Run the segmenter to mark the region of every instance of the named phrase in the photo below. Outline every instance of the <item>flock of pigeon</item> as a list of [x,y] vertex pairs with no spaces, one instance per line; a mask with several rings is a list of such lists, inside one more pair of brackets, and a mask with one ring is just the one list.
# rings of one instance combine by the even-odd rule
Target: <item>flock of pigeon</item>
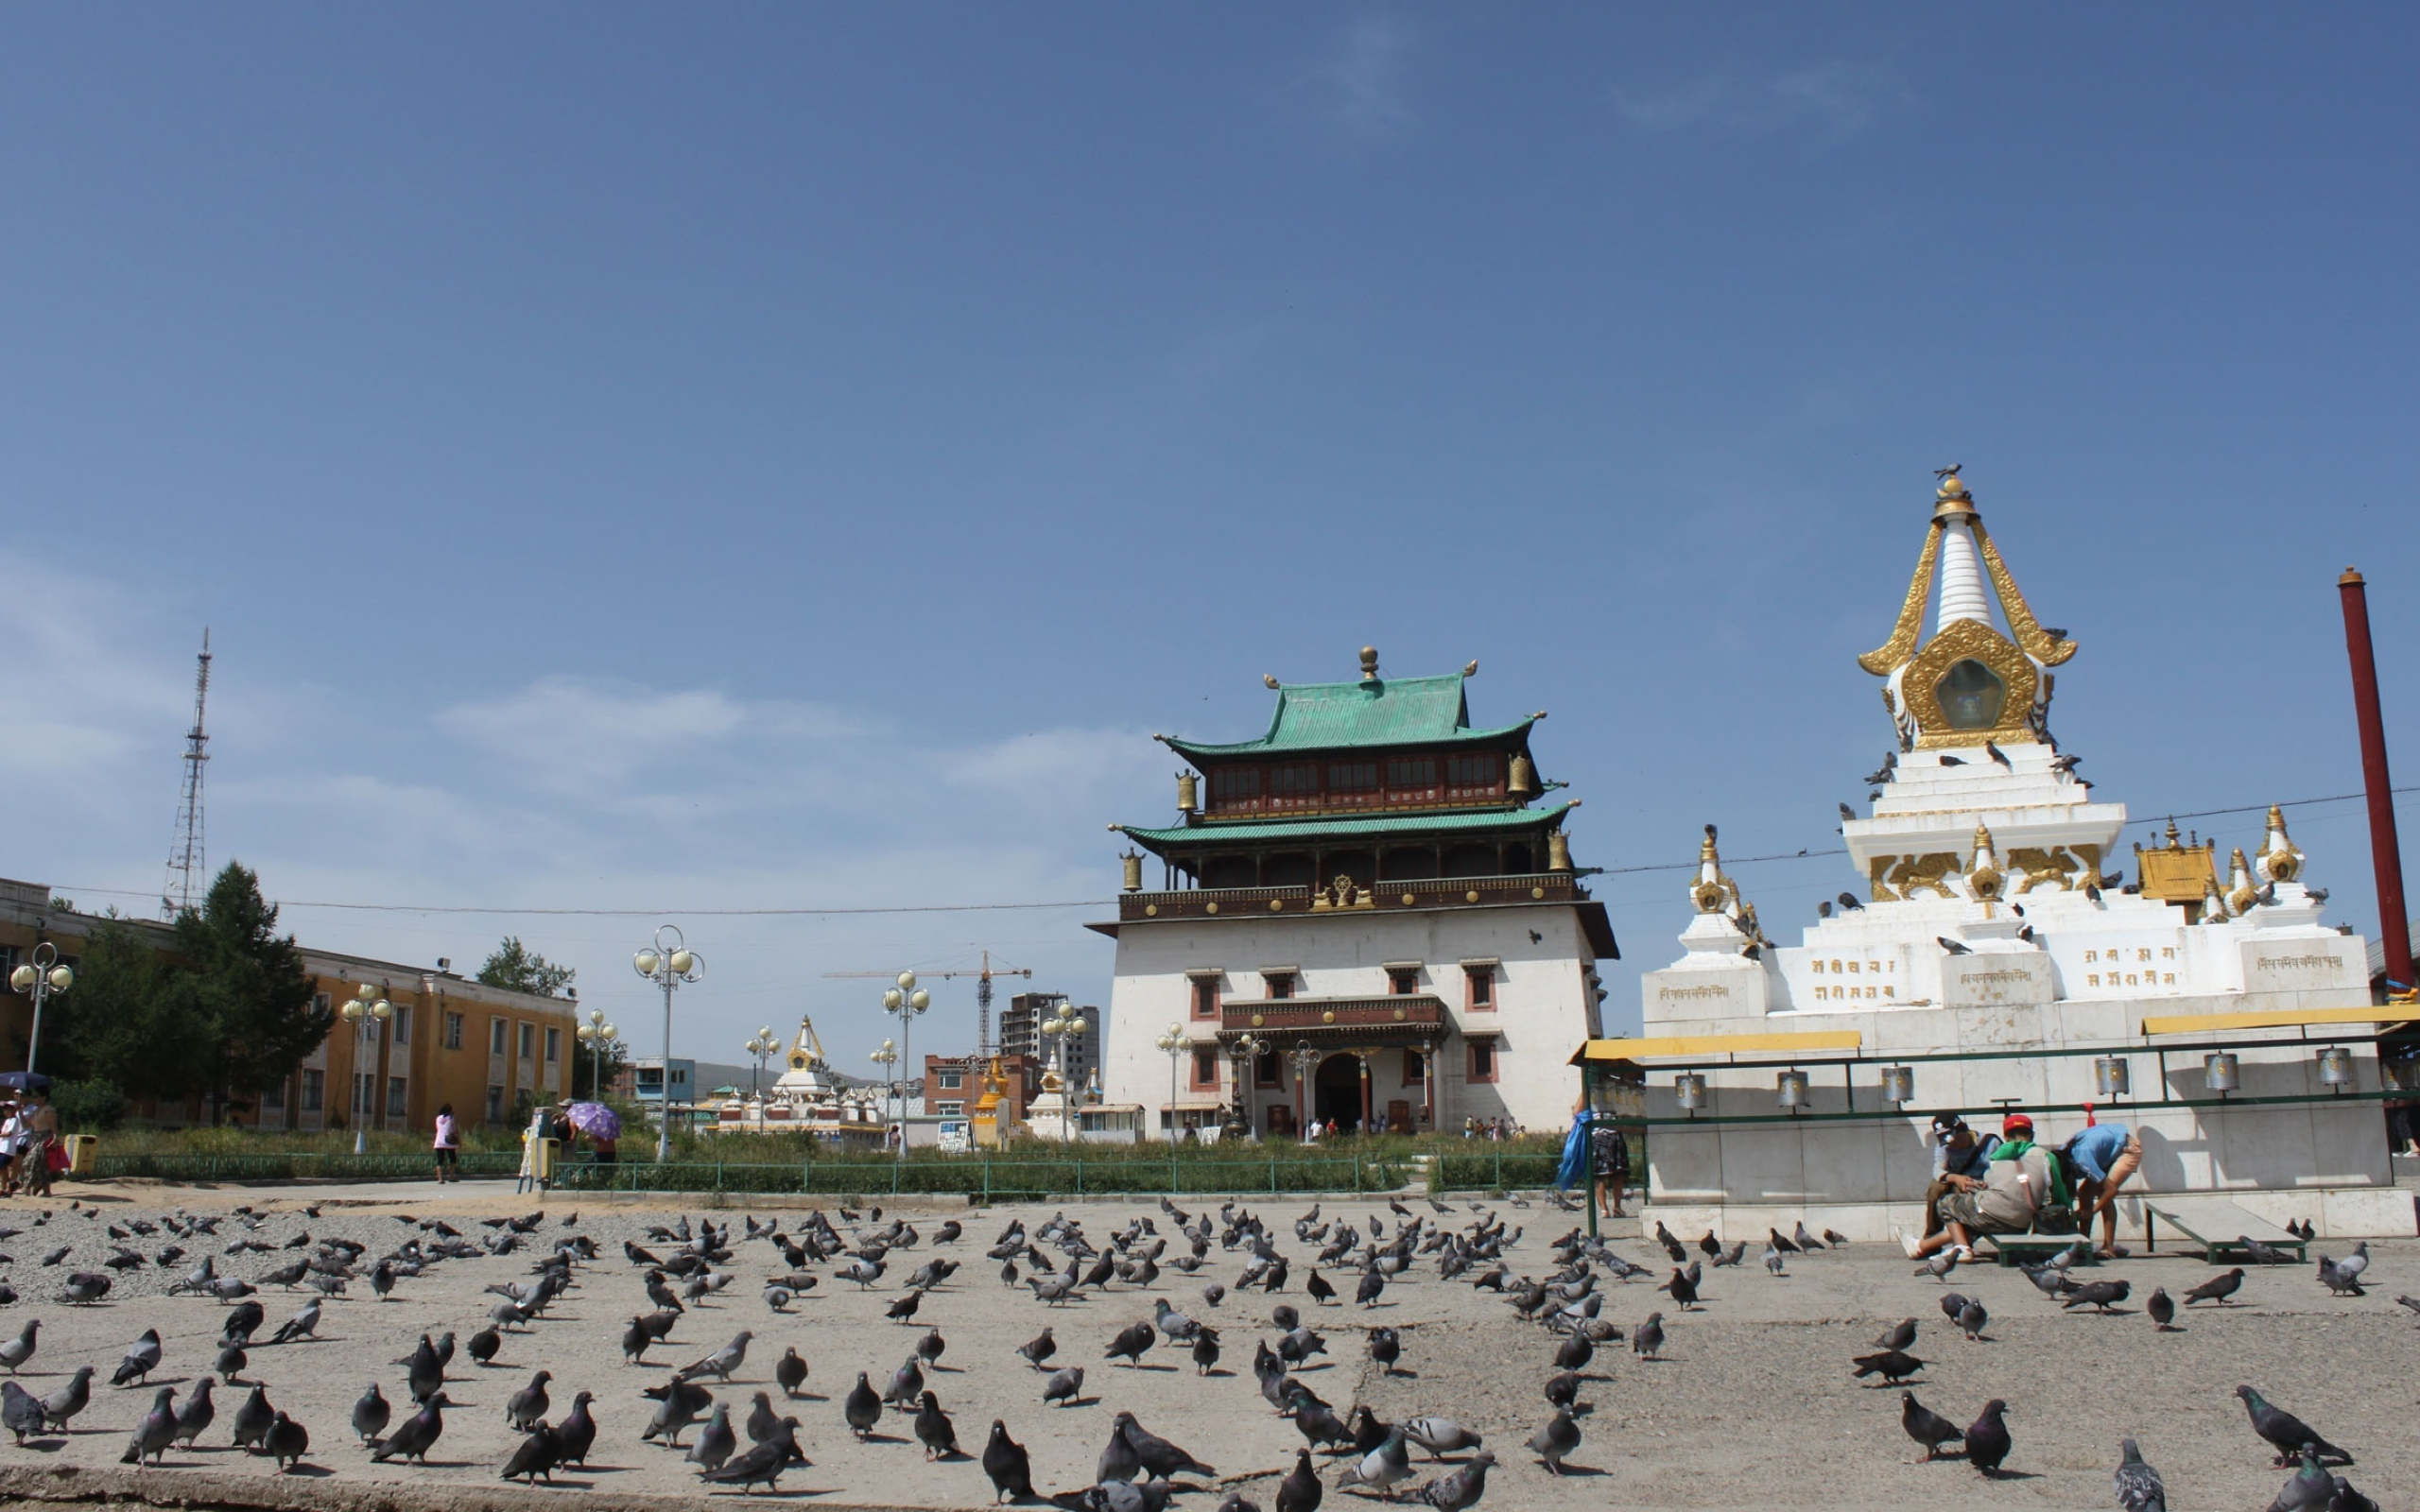
[[[1458,1512],[1479,1504],[1497,1459],[1476,1429],[1444,1413],[1384,1420],[1366,1402],[1330,1403],[1309,1378],[1340,1317],[1378,1373],[1395,1375],[1417,1332],[1383,1322],[1389,1289],[1423,1281],[1487,1291],[1546,1339],[1543,1421],[1523,1446],[1548,1473],[1561,1475],[1582,1451],[1592,1362],[1612,1345],[1652,1362],[1667,1346],[1667,1313],[1655,1310],[1626,1331],[1604,1315],[1607,1287],[1654,1275],[1576,1227],[1547,1245],[1542,1276],[1518,1275],[1511,1258],[1524,1232],[1491,1206],[1388,1201],[1385,1212],[1327,1216],[1316,1203],[1281,1229],[1236,1202],[1191,1213],[1167,1200],[1098,1236],[1063,1212],[1037,1223],[1011,1216],[982,1254],[1051,1321],[1016,1350],[1038,1381],[1030,1412],[1057,1414],[1099,1403],[1086,1389],[1158,1349],[1183,1353],[1198,1375],[1221,1375],[1224,1324],[1249,1293],[1277,1298],[1250,1365],[1262,1402],[1300,1435],[1291,1466],[1272,1490],[1274,1512],[1314,1512],[1331,1492],[1347,1490]],[[921,1228],[895,1213],[808,1211],[788,1221],[652,1225],[613,1251],[581,1230],[578,1212],[549,1223],[544,1211],[466,1225],[402,1215],[390,1248],[302,1229],[272,1244],[272,1215],[239,1207],[231,1213],[112,1222],[103,1268],[65,1272],[57,1299],[79,1310],[103,1301],[129,1270],[145,1283],[193,1259],[167,1290],[223,1306],[215,1351],[187,1394],[148,1381],[164,1366],[161,1332],[148,1329],[126,1350],[108,1385],[154,1393],[121,1458],[138,1467],[201,1441],[220,1418],[215,1388],[244,1389],[222,1432],[285,1473],[310,1463],[313,1433],[245,1373],[318,1336],[327,1304],[359,1285],[385,1300],[441,1266],[516,1260],[514,1275],[484,1288],[497,1299],[460,1349],[473,1374],[493,1366],[510,1338],[543,1339],[555,1305],[575,1292],[628,1317],[619,1343],[627,1366],[666,1365],[687,1353],[672,1336],[708,1309],[735,1304],[740,1268],[763,1270],[756,1304],[785,1327],[804,1295],[827,1282],[885,1291],[884,1316],[919,1332],[897,1370],[857,1370],[832,1428],[872,1444],[886,1414],[904,1420],[925,1459],[978,1466],[994,1502],[1039,1500],[1033,1457],[996,1416],[971,1454],[935,1387],[948,1341],[917,1317],[928,1294],[953,1282],[972,1246],[957,1219]],[[757,1336],[748,1328],[643,1388],[639,1441],[679,1452],[705,1486],[776,1490],[785,1472],[810,1465],[799,1405],[811,1366],[793,1344],[770,1366],[772,1390],[735,1391]],[[459,1381],[456,1333],[423,1334],[392,1385],[372,1381],[351,1409],[349,1449],[378,1464],[427,1464]],[[1118,1409],[1087,1484],[1046,1499],[1080,1512],[1159,1512],[1176,1492],[1231,1487],[1209,1464]],[[598,1442],[597,1391],[575,1390],[560,1407],[552,1371],[538,1368],[503,1404],[518,1441],[499,1474],[533,1486],[587,1464]],[[2353,1457],[2247,1385],[2238,1391],[2278,1467],[2295,1468],[2271,1512],[2352,1512],[2374,1506],[2341,1473]],[[94,1400],[95,1367],[79,1366],[60,1388],[38,1397],[14,1379],[42,1347],[41,1319],[29,1317],[13,1340],[0,1338],[0,1420],[20,1445],[65,1432]],[[1901,1389],[1901,1423],[1931,1462],[1952,1444],[1984,1476],[2001,1475],[2014,1449],[2007,1401],[1995,1399],[1962,1428]],[[1703,1307],[1708,1272],[1743,1265],[1749,1245],[1700,1238],[1695,1255],[1659,1222],[1652,1234],[1673,1263],[1657,1286],[1677,1319]],[[2052,1302],[2106,1314],[2131,1296],[2128,1280],[2078,1280],[2082,1243],[2024,1274]],[[1923,1371],[1910,1317],[1852,1360],[1855,1377],[1894,1387]],[[1075,1301],[1129,1299],[1150,1314],[1063,1348],[1055,1329]],[[2112,1486],[2123,1512],[2166,1512],[2165,1486],[2128,1437]],[[1944,1280],[1944,1316],[1969,1340],[1988,1337],[1984,1303],[1945,1287],[1958,1262],[1940,1256],[1917,1272]],[[1770,1273],[1848,1242],[1801,1226],[1791,1237],[1770,1230],[1760,1260]],[[2320,1281],[2338,1295],[2360,1295],[2370,1257],[2364,1245],[2342,1261],[2320,1260]],[[2237,1267],[2184,1293],[2181,1306],[2231,1307],[2247,1272]],[[259,1251],[279,1261],[250,1280],[221,1273],[220,1260]],[[2171,1331],[2180,1304],[2156,1288],[2144,1308],[2158,1332]],[[261,1295],[266,1287],[303,1298],[273,1328]],[[1242,1489],[1228,1488],[1218,1512],[1264,1512]],[[1200,1317],[1169,1301],[1178,1286],[1199,1286]],[[1215,1249],[1236,1265],[1229,1281],[1209,1279]],[[136,1246],[165,1236],[172,1243],[149,1256]],[[55,1268],[78,1246],[68,1244],[44,1259]],[[2247,1245],[2255,1263],[2289,1258]],[[103,1221],[78,1204],[68,1221]]]

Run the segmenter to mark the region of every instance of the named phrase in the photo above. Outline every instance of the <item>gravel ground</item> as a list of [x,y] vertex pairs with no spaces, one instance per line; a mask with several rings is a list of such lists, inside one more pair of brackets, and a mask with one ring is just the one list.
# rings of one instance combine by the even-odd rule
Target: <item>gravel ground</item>
[[[530,1254],[443,1262],[378,1302],[365,1280],[327,1306],[320,1342],[254,1348],[246,1375],[312,1432],[308,1472],[277,1485],[228,1438],[244,1388],[217,1388],[218,1420],[198,1447],[140,1473],[116,1463],[153,1392],[105,1383],[128,1345],[147,1327],[166,1341],[157,1383],[186,1390],[214,1356],[223,1304],[165,1292],[206,1249],[227,1274],[255,1278],[303,1250],[225,1257],[232,1239],[354,1238],[385,1254],[440,1217],[476,1239],[482,1217],[538,1211],[496,1186],[471,1184],[362,1202],[303,1189],[62,1188],[46,1222],[26,1203],[0,1204],[16,1302],[0,1313],[0,1338],[39,1316],[42,1344],[19,1378],[37,1396],[56,1390],[79,1363],[99,1367],[92,1404],[69,1433],[0,1449],[0,1498],[111,1494],[229,1505],[443,1507],[698,1505],[702,1488],[679,1454],[637,1439],[654,1406],[637,1392],[750,1328],[756,1338],[725,1400],[741,1418],[786,1347],[796,1346],[813,1370],[795,1413],[813,1466],[786,1475],[779,1494],[826,1506],[985,1506],[992,1488],[974,1458],[927,1463],[903,1418],[887,1415],[870,1443],[850,1437],[838,1403],[861,1369],[879,1386],[930,1325],[948,1342],[931,1383],[972,1452],[997,1416],[1029,1450],[1045,1494],[1084,1486],[1121,1407],[1218,1468],[1219,1487],[1178,1503],[1207,1512],[1232,1488],[1269,1507],[1300,1438],[1259,1397],[1250,1362],[1278,1300],[1313,1312],[1302,1286],[1312,1251],[1291,1229],[1309,1202],[1253,1203],[1295,1264],[1284,1294],[1201,1301],[1204,1281],[1234,1282],[1243,1253],[1213,1246],[1204,1271],[1047,1309],[982,1255],[1011,1217],[1038,1228],[1049,1210],[898,1207],[927,1236],[868,1292],[830,1276],[778,1317],[760,1299],[760,1281],[784,1267],[769,1246],[736,1239],[730,1292],[693,1310],[643,1367],[621,1363],[621,1327],[649,1304],[621,1248],[680,1210],[582,1202],[549,1201],[537,1242],[583,1232],[601,1247],[575,1289],[484,1370],[457,1354],[444,1435],[427,1469],[373,1464],[347,1428],[352,1402],[373,1379],[392,1401],[408,1403],[400,1360],[423,1332],[473,1333],[496,1300],[485,1287],[527,1276]],[[1614,1345],[1592,1362],[1582,1445],[1557,1480],[1522,1445],[1550,1412],[1541,1394],[1556,1342],[1492,1294],[1440,1280],[1426,1261],[1370,1309],[1317,1309],[1331,1352],[1297,1373],[1341,1413],[1359,1400],[1386,1418],[1449,1413],[1481,1431],[1499,1461],[1482,1505],[1499,1507],[2107,1507],[2118,1436],[2135,1435],[2179,1508],[2265,1505],[2283,1483],[2232,1391],[2246,1381],[2359,1456],[2349,1478],[2386,1507],[2420,1502],[2420,1451],[2410,1433],[2415,1321],[2393,1297],[2420,1288],[2420,1243],[2374,1244],[2369,1297],[2332,1298],[2302,1265],[2254,1271],[2233,1308],[2194,1307],[2175,1333],[2156,1333],[2140,1306],[2154,1285],[2177,1294],[2214,1273],[2196,1259],[2135,1257],[2092,1273],[2132,1281],[2135,1294],[2114,1315],[2064,1314],[2013,1270],[1963,1269],[1945,1289],[1881,1245],[1793,1259],[1783,1279],[1748,1265],[1707,1273],[1703,1308],[1680,1314],[1649,1279],[1609,1285],[1604,1316],[1628,1330],[1653,1309],[1666,1313],[1667,1358],[1649,1364]],[[1899,1426],[1899,1392],[1853,1381],[1847,1361],[1893,1320],[1912,1315],[1927,1368],[1910,1384],[1926,1405],[1964,1423],[1993,1396],[2010,1403],[2011,1476],[1988,1482],[1956,1456],[1925,1466]],[[596,1463],[526,1494],[502,1488],[497,1472],[521,1437],[503,1421],[504,1400],[544,1367],[558,1417],[578,1389],[596,1393]],[[59,1300],[63,1277],[109,1257],[107,1226],[248,1205],[263,1219],[251,1234],[232,1219],[175,1264],[121,1271],[105,1304],[78,1309]],[[1225,1357],[1208,1379],[1164,1342],[1136,1369],[1102,1360],[1104,1345],[1160,1297],[1223,1330]],[[1081,1406],[1043,1408],[1039,1378],[1012,1351],[1047,1323],[1088,1380]],[[1540,1204],[1491,1208],[1526,1231],[1508,1258],[1516,1274],[1548,1274],[1550,1243],[1579,1217]],[[884,1319],[908,1270],[937,1252],[965,1263],[908,1326]],[[1147,1216],[1172,1238],[1173,1223],[1150,1203],[1093,1203],[1064,1209],[1096,1242]],[[1946,1288],[1979,1297],[1994,1314],[1981,1343],[1960,1337],[1937,1308]],[[1381,1324],[1402,1331],[1406,1374],[1384,1377],[1367,1358],[1363,1331]],[[1377,1218],[1396,1229],[1382,1201],[1326,1201],[1323,1217]],[[263,1339],[306,1298],[270,1288]],[[1330,1508],[1359,1496],[1334,1488],[1347,1460],[1322,1458]],[[1667,1275],[1654,1245],[1629,1237],[1616,1248]],[[1479,1218],[1461,1202],[1445,1216],[1409,1200],[1429,1223],[1459,1227]],[[966,1226],[959,1244],[935,1249],[928,1236],[947,1215]],[[152,1257],[173,1241],[164,1231],[133,1246]],[[690,1211],[739,1228],[740,1211]],[[1349,1302],[1354,1275],[1328,1273]]]

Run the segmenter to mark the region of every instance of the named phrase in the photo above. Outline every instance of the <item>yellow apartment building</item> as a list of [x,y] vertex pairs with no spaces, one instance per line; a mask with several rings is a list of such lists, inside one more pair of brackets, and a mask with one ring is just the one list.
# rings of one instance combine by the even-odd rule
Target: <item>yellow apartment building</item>
[[[510,1122],[524,1090],[540,1101],[563,1101],[572,1090],[576,999],[553,999],[488,986],[456,973],[447,959],[424,967],[323,951],[297,941],[320,1005],[337,1010],[366,985],[391,1005],[390,1018],[367,1029],[340,1018],[286,1085],[263,1090],[259,1107],[233,1116],[243,1125],[308,1131],[344,1127],[429,1131],[438,1107],[450,1102],[464,1126]],[[0,878],[0,981],[45,939],[73,966],[103,917],[52,906],[47,886]],[[31,1023],[31,1002],[21,994],[0,994],[0,1062],[22,1068]],[[138,1115],[167,1125],[207,1122],[206,1102],[183,1105],[139,1104]],[[173,950],[169,926],[152,920],[120,919],[164,954]]]

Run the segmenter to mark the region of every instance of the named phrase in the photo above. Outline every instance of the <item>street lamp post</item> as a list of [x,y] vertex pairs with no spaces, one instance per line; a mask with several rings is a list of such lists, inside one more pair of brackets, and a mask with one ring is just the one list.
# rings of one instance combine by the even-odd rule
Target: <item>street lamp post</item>
[[[342,1005],[341,1015],[357,1025],[354,1075],[355,1094],[355,1155],[363,1154],[366,1146],[366,1126],[376,1093],[377,1062],[375,1028],[390,1020],[393,1010],[381,987],[363,983],[353,999]],[[366,1055],[369,1072],[360,1070]]]
[[869,1059],[884,1068],[887,1083],[890,1088],[895,1111],[904,1125],[904,1101],[898,1092],[894,1070],[902,1056],[894,1041],[887,1038],[878,1048],[869,1054]]
[[592,1062],[592,1098],[601,1102],[601,1083],[602,1062],[606,1052],[618,1038],[618,1027],[605,1021],[603,1010],[591,1008],[587,1022],[579,1024],[576,1031],[577,1040],[588,1045]]
[[1310,1078],[1323,1055],[1305,1040],[1298,1040],[1296,1047],[1288,1055],[1294,1069],[1297,1108],[1297,1125],[1305,1143],[1309,1143],[1309,1110],[1306,1106]]
[[[884,1011],[898,1015],[901,1022],[901,1056],[912,1072],[912,1024],[915,1019],[928,1009],[930,1000],[928,992],[917,987],[915,972],[904,970],[896,979],[896,986],[884,993],[883,1002]],[[908,1073],[902,1073],[898,1100],[899,1141],[895,1153],[896,1158],[903,1160],[908,1136],[905,1110],[905,1091]]]
[[1177,1139],[1177,1089],[1178,1068],[1183,1058],[1192,1048],[1191,1041],[1182,1023],[1172,1022],[1154,1041],[1156,1047],[1168,1056],[1170,1062],[1170,1095],[1167,1107],[1167,1137],[1172,1144]]
[[1256,1139],[1257,1135],[1249,1113],[1250,1084],[1249,1080],[1254,1061],[1269,1047],[1266,1041],[1248,1033],[1230,1043],[1227,1052],[1233,1063],[1235,1092],[1235,1116],[1246,1138]]
[[56,947],[45,939],[35,946],[30,963],[18,965],[9,975],[9,986],[17,992],[30,996],[33,1009],[26,1069],[29,1075],[34,1072],[43,1010],[48,995],[68,989],[74,982],[73,969],[59,962]]
[[757,1123],[761,1130],[763,1123],[763,1111],[761,1098],[761,1076],[766,1061],[780,1049],[780,1041],[775,1039],[769,1026],[764,1026],[743,1045],[743,1049],[753,1057],[754,1067],[752,1076],[751,1102],[755,1107]]
[[635,954],[633,966],[640,975],[661,986],[665,1003],[662,1067],[660,1074],[660,1112],[657,1160],[660,1165],[668,1160],[671,1108],[671,1040],[673,994],[677,986],[700,980],[703,968],[702,957],[687,948],[682,931],[668,923],[657,930],[653,947]]
[[1062,1050],[1067,1042],[1067,1036],[1082,1034],[1088,1025],[1070,1002],[1063,1000],[1052,1015],[1044,1019],[1038,1026],[1038,1032],[1048,1038],[1052,1045],[1051,1071],[1060,1075],[1060,1091],[1062,1101],[1063,1143],[1069,1141],[1069,1102],[1072,1094],[1062,1067]]

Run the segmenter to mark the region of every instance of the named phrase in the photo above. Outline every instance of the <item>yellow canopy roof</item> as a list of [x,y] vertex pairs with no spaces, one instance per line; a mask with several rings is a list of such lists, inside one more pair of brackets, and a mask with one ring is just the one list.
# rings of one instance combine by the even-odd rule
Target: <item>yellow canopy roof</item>
[[2367,1006],[2145,1017],[2141,1022],[2141,1033],[2148,1037],[2247,1029],[2330,1024],[2392,1023],[2408,1017],[2376,1005]]
[[1862,1035],[1854,1029],[1788,1033],[1729,1034],[1627,1039],[1589,1040],[1572,1058],[1571,1065],[1600,1061],[1644,1061],[1655,1059],[1693,1058],[1740,1053],[1841,1051],[1857,1052],[1861,1048]]

